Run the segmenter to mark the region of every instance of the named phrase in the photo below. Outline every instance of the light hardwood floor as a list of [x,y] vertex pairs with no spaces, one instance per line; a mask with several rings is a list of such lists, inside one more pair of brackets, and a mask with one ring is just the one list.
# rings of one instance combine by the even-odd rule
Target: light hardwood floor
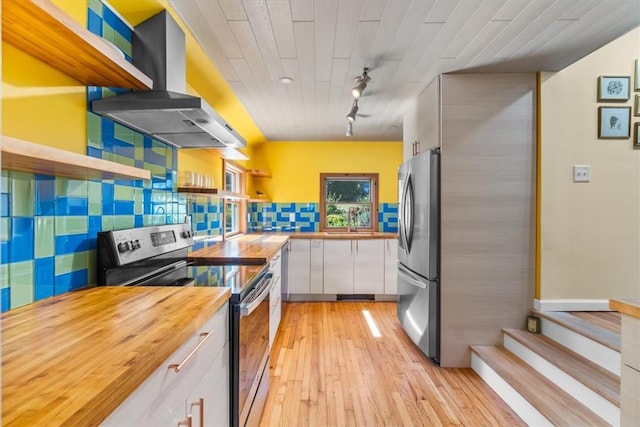
[[[514,426],[525,425],[487,385],[470,369],[440,368],[424,356],[403,333],[396,318],[396,304],[384,302],[327,302],[321,303],[284,303],[282,322],[271,354],[270,369],[271,384],[260,426],[340,426],[344,425],[379,426],[427,426],[450,425],[483,426]],[[383,337],[375,338],[366,323],[362,310],[368,310]]]

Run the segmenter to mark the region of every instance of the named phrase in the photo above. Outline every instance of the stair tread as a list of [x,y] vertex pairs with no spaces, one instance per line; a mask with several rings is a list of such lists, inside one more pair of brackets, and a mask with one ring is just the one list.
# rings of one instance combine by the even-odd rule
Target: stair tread
[[554,425],[571,425],[608,426],[608,423],[578,401],[502,346],[471,346],[471,350],[475,353],[504,380]]
[[620,405],[620,378],[613,373],[544,335],[531,333],[525,330],[505,329],[504,333],[519,342],[545,359],[610,402],[618,406]]
[[619,334],[591,322],[583,318],[578,317],[566,312],[554,312],[533,310],[532,312],[537,316],[543,318],[553,321],[571,330],[595,341],[615,351],[620,352],[621,339]]

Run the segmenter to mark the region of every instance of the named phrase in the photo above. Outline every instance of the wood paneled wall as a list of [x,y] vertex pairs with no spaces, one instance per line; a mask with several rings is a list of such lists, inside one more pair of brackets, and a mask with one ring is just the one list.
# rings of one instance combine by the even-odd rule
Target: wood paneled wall
[[441,190],[441,249],[441,366],[470,366],[469,344],[497,345],[501,343],[503,328],[523,328],[533,301],[535,260],[535,214],[536,74],[462,74],[441,76]]

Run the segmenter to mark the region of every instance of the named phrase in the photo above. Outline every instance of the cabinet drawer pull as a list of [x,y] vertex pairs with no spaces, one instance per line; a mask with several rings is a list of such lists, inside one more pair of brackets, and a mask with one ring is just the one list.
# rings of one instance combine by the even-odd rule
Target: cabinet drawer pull
[[192,402],[191,404],[191,408],[195,407],[193,406],[198,406],[199,408],[199,423],[200,427],[204,427],[204,398],[200,397],[202,398],[199,398],[198,402]]
[[171,364],[167,367],[170,369],[174,369],[177,373],[188,363],[193,356],[205,342],[213,333],[213,329],[212,331],[200,333],[200,337],[201,339],[194,349],[189,353],[181,363],[177,364]]
[[181,426],[192,427],[192,416],[190,415],[188,415],[186,419],[178,422],[178,426]]

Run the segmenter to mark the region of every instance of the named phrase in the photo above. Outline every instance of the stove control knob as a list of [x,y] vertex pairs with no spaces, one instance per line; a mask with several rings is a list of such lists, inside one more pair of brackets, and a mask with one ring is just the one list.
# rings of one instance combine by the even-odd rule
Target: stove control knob
[[117,245],[118,252],[123,253],[124,253],[130,250],[130,246],[128,242],[122,242]]
[[193,236],[193,234],[191,230],[187,230],[182,232],[182,237],[185,238],[189,238]]
[[136,239],[135,241],[131,241],[131,250],[135,250],[140,248],[141,246],[140,241]]

